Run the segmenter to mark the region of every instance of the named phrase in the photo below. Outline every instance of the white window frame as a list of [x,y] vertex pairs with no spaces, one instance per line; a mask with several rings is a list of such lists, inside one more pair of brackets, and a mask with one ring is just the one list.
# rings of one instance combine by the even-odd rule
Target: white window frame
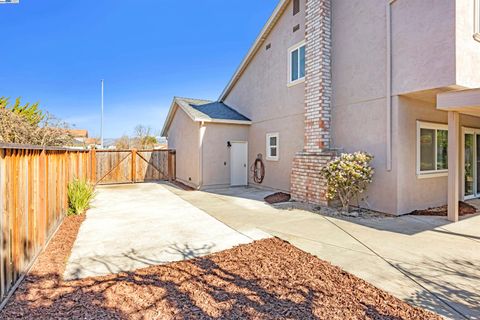
[[[448,176],[448,169],[444,169],[438,170],[437,167],[437,144],[435,140],[435,165],[434,163],[435,168],[434,170],[422,171],[420,170],[421,162],[421,145],[420,143],[421,129],[446,130],[448,133],[448,125],[446,124],[435,123],[429,122],[417,121],[416,140],[417,153],[416,166],[416,173],[418,178],[430,178],[437,177]],[[437,135],[435,131],[435,138],[437,138]]]
[[[280,143],[279,137],[279,133],[277,132],[273,133],[267,133],[266,136],[266,160],[273,161],[278,161],[279,159],[279,141]],[[271,137],[275,137],[276,139],[277,145],[275,146],[277,151],[276,156],[271,156],[270,152],[272,147],[270,144],[270,139]]]
[[474,9],[474,36],[473,34],[474,39],[480,42],[480,0],[475,0]]
[[[296,50],[298,50],[303,46],[305,46],[305,40],[302,40],[302,41],[296,44],[288,49],[288,80],[287,85],[289,86],[293,86],[297,84],[301,83],[305,81],[305,74],[304,76],[293,81],[291,80],[292,78],[292,52]],[[299,61],[298,70],[300,70],[300,55],[299,57]]]

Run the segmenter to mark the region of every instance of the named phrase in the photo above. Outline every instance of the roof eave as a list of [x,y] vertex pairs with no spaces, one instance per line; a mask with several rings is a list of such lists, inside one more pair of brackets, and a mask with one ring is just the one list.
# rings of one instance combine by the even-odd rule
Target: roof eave
[[246,120],[235,120],[221,119],[211,118],[209,119],[197,118],[193,121],[199,122],[218,123],[231,124],[250,125],[252,124],[252,121]]
[[165,121],[164,125],[162,129],[161,134],[163,137],[167,137],[168,133],[168,130],[170,126],[174,116],[176,110],[175,105],[179,107],[194,121],[195,121],[195,119],[185,108],[180,102],[179,104],[180,101],[178,97],[174,97],[174,98],[170,107],[169,112]]
[[231,90],[239,79],[244,71],[266,39],[270,32],[278,21],[285,10],[290,0],[281,0],[262,29],[259,35],[256,39],[254,43],[249,50],[239,66],[225,88],[222,92],[218,100],[218,101],[222,102],[227,97]]

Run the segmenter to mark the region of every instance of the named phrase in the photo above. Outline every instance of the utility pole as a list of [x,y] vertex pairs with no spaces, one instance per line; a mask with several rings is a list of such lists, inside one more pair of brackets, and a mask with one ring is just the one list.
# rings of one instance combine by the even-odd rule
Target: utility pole
[[104,134],[103,130],[104,114],[104,81],[102,78],[101,83],[101,149],[104,149]]

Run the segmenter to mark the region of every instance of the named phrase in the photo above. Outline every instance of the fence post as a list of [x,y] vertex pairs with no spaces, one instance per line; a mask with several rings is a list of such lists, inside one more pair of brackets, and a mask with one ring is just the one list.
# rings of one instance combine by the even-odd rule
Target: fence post
[[176,151],[174,150],[170,150],[168,154],[168,169],[169,181],[175,181],[176,179]]
[[92,183],[96,184],[97,181],[96,176],[96,150],[97,149],[93,148],[90,150],[91,160],[91,165],[90,178]]
[[132,168],[131,176],[132,178],[132,183],[135,183],[136,181],[136,157],[137,151],[136,149],[132,149]]
[[4,167],[5,163],[5,150],[0,148],[0,302],[4,296],[6,292],[5,281],[5,277],[4,270],[6,270],[6,266],[3,265],[6,263],[7,259],[5,256],[6,254],[7,239],[6,238],[6,222],[4,219],[6,209],[4,207],[4,199],[6,196],[6,189],[4,181],[5,179],[5,171]]

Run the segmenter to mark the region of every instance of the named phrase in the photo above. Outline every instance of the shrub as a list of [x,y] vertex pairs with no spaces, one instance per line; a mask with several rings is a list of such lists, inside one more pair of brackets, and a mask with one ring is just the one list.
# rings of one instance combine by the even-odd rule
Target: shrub
[[350,201],[364,191],[365,191],[369,183],[371,183],[374,171],[370,164],[373,159],[373,156],[364,152],[356,152],[352,154],[344,153],[326,165],[322,170],[322,175],[327,179],[327,199],[332,200],[338,197],[342,204],[342,208],[344,212],[348,212]]
[[79,215],[84,213],[90,207],[90,203],[93,199],[95,195],[94,186],[90,183],[86,181],[82,180],[75,179],[68,184],[68,202],[69,206],[68,211],[68,215]]

